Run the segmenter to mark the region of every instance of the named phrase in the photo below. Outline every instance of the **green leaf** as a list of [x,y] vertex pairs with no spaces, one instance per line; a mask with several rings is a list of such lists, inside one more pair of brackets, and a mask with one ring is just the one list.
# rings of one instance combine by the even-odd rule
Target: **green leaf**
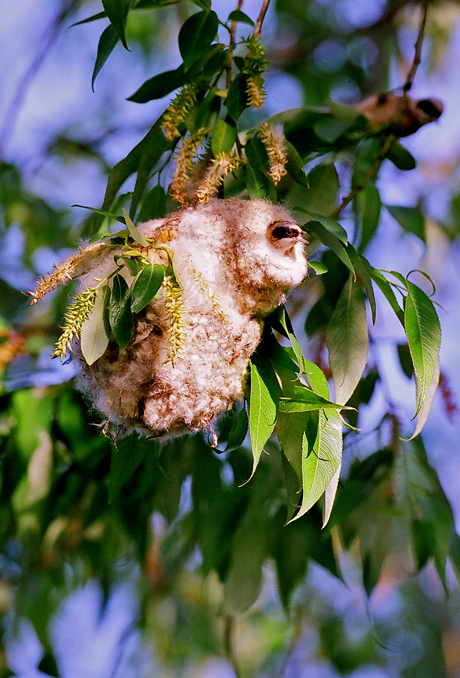
[[110,471],[108,491],[108,503],[112,503],[119,493],[122,488],[142,462],[146,454],[147,446],[142,444],[137,434],[133,434],[128,437],[118,439],[116,444],[112,448]]
[[131,294],[131,311],[138,314],[154,297],[160,288],[164,277],[164,272],[162,266],[158,265],[148,264],[143,269],[133,284]]
[[438,365],[441,339],[441,330],[438,316],[433,304],[427,295],[419,287],[406,280],[407,295],[404,316],[404,323],[410,351],[414,367],[415,378],[418,392],[416,415],[419,413],[427,395]]
[[164,218],[167,213],[167,197],[165,191],[160,185],[156,185],[149,191],[144,199],[139,215],[139,221],[142,223],[153,219]]
[[171,143],[166,140],[161,127],[164,118],[160,117],[145,136],[124,159],[117,163],[110,172],[103,203],[101,210],[108,211],[118,191],[126,180],[135,172],[139,169],[140,164],[143,158],[147,157],[151,166],[158,161],[163,153],[171,147]]
[[209,47],[216,37],[218,26],[218,19],[215,11],[202,11],[194,14],[185,21],[180,30],[178,40],[180,53],[183,59],[185,68],[190,67],[197,59],[205,54]]
[[398,141],[394,141],[387,152],[386,157],[399,169],[405,171],[410,171],[416,167],[416,162],[414,158]]
[[381,206],[380,194],[375,184],[369,183],[359,192],[355,198],[355,203],[361,212],[361,237],[358,250],[364,251],[376,232],[380,218]]
[[300,211],[307,214],[312,217],[316,221],[320,223],[326,230],[334,236],[345,245],[349,244],[347,234],[344,228],[335,220],[310,211],[304,208],[300,207],[294,207],[294,211]]
[[303,412],[287,413],[280,411],[278,415],[276,429],[276,434],[281,445],[284,455],[297,476],[299,489],[301,488],[302,482],[302,459],[306,441],[305,433],[307,424],[310,418],[310,412]]
[[359,381],[367,362],[368,344],[368,329],[364,297],[361,287],[350,276],[341,294],[332,315],[327,329],[326,340],[329,353],[329,361],[332,371],[335,389],[335,398],[338,403],[345,404],[351,396]]
[[387,300],[398,318],[404,327],[404,314],[397,300],[392,286],[379,270],[371,267],[371,275],[373,279],[376,283]]
[[299,510],[292,520],[296,520],[305,514],[320,498],[333,479],[340,467],[342,454],[342,423],[339,415],[335,412],[324,413],[320,411],[317,417],[312,417],[307,427],[306,439],[308,443],[305,448],[302,460],[302,502]]
[[418,237],[426,244],[425,237],[425,230],[424,219],[419,209],[415,207],[397,206],[386,206],[388,210],[393,217],[405,231],[415,234]]
[[128,50],[125,34],[125,24],[130,2],[125,0],[101,0],[105,11],[116,34],[121,41],[124,47]]
[[363,286],[367,295],[371,309],[372,319],[372,323],[375,324],[376,312],[376,304],[374,292],[372,284],[372,270],[368,261],[365,257],[358,253],[356,249],[350,244],[348,247],[348,252],[356,273],[359,276],[360,282]]
[[340,459],[339,465],[334,475],[324,491],[324,496],[323,519],[322,528],[326,527],[326,526],[329,521],[330,517],[334,504],[335,499],[337,492],[341,469],[342,464]]
[[304,209],[317,214],[326,215],[332,213],[336,206],[339,187],[338,176],[334,165],[330,164],[318,164],[307,175],[308,187],[296,185],[289,193],[287,197],[288,206],[292,210],[294,205],[299,205]]
[[120,348],[125,351],[131,337],[134,327],[134,322],[132,313],[130,307],[130,290],[124,278],[119,273],[113,277],[113,285],[109,305],[109,322],[115,338]]
[[106,62],[116,45],[119,39],[119,38],[111,24],[102,32],[98,45],[97,54],[91,80],[91,86],[94,92],[94,84],[97,76]]
[[262,583],[262,567],[267,555],[267,519],[253,512],[250,517],[241,524],[235,535],[232,550],[231,564],[224,585],[224,609],[231,614],[244,612],[255,602],[260,591]]
[[258,199],[268,199],[270,194],[270,185],[269,180],[265,174],[255,168],[251,165],[246,166],[246,184],[249,197],[251,200]]
[[424,400],[416,417],[416,426],[414,431],[409,440],[414,439],[422,430],[428,418],[435,395],[439,384],[440,374],[439,361],[438,363],[430,384],[426,393]]
[[321,140],[331,145],[346,133],[354,122],[350,120],[339,119],[331,117],[325,117],[318,121],[313,127],[314,134]]
[[287,151],[287,159],[286,170],[296,183],[309,189],[309,182],[304,167],[304,163],[296,148],[286,138],[284,141]]
[[229,114],[235,122],[236,122],[243,112],[248,107],[248,103],[246,89],[247,85],[246,78],[242,73],[236,75],[231,84],[226,99],[226,106]]
[[215,126],[212,134],[211,145],[212,153],[216,156],[223,152],[229,153],[233,147],[236,141],[236,128],[223,120],[218,120]]
[[137,103],[145,103],[152,100],[160,99],[176,89],[184,85],[187,81],[183,63],[176,69],[160,73],[145,81],[127,100]]
[[269,159],[266,148],[262,141],[257,137],[253,137],[246,142],[245,149],[246,157],[250,165],[256,169],[264,173],[268,172],[269,168]]
[[133,239],[133,240],[139,244],[143,247],[149,247],[149,243],[142,235],[134,224],[132,220],[129,216],[124,208],[122,210],[125,220],[126,225],[130,235]]
[[313,269],[317,275],[322,275],[328,272],[328,267],[323,263],[318,261],[312,260],[307,261],[309,267]]
[[247,435],[249,426],[249,419],[245,408],[243,407],[238,413],[234,421],[230,432],[225,450],[227,452],[234,450],[242,446]]
[[290,342],[298,363],[301,370],[304,371],[305,360],[301,346],[295,334],[289,317],[283,304],[271,315],[271,323],[273,328],[288,338]]
[[355,275],[355,271],[346,249],[341,241],[336,236],[332,234],[318,221],[312,221],[307,224],[306,229],[308,233],[310,233],[316,237],[334,252],[346,267]]
[[253,459],[252,477],[258,465],[262,451],[265,445],[273,431],[276,422],[276,418],[278,403],[278,397],[269,376],[264,368],[263,363],[254,356],[250,363],[250,372],[251,378],[249,412],[249,428]]
[[83,323],[81,331],[80,345],[82,354],[88,365],[92,365],[95,361],[103,355],[108,345],[110,334],[107,327],[107,320],[106,316],[109,302],[110,288],[106,285],[103,290],[99,290],[94,306],[89,316]]
[[293,394],[288,397],[280,397],[279,402],[279,411],[284,413],[305,412],[310,412],[325,409],[331,409],[336,410],[342,406],[328,400],[317,394],[312,390],[304,386],[294,386],[293,390]]
[[227,24],[229,21],[234,22],[244,23],[254,27],[254,23],[249,16],[240,10],[235,10],[230,13],[228,17]]

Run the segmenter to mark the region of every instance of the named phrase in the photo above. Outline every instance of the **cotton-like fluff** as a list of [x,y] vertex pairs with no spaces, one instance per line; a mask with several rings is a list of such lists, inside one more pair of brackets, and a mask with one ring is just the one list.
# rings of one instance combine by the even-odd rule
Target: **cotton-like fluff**
[[[183,315],[183,358],[178,357],[171,363],[167,331],[171,324],[166,311],[164,286],[143,311],[136,315],[134,333],[124,352],[112,340],[105,354],[89,367],[81,357],[82,369],[80,385],[101,412],[124,431],[137,430],[151,435],[164,437],[207,428],[214,418],[243,396],[243,385],[250,357],[260,341],[264,317],[284,301],[286,293],[306,276],[305,242],[300,228],[285,209],[263,200],[215,200],[205,204],[188,207],[166,219],[151,221],[138,226],[144,236],[165,243],[172,252],[175,274],[182,287]],[[104,256],[82,280],[82,286],[94,285],[94,278],[102,278],[113,259],[113,252]],[[151,248],[152,262],[159,251]]]

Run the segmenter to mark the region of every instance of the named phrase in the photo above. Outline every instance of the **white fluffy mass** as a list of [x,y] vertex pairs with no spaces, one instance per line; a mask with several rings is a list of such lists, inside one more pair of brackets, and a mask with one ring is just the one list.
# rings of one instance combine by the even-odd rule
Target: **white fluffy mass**
[[[173,254],[174,271],[181,285],[184,309],[184,357],[170,362],[167,330],[170,324],[165,306],[165,294],[163,286],[149,305],[135,317],[134,333],[124,352],[112,340],[105,354],[90,367],[81,357],[82,369],[80,385],[101,412],[125,431],[136,430],[151,435],[164,437],[207,428],[213,419],[241,398],[249,361],[261,338],[263,318],[283,302],[288,291],[303,280],[307,272],[304,241],[301,230],[284,208],[262,200],[215,199],[206,204],[187,207],[168,218],[139,225],[139,230],[147,237],[166,241]],[[94,278],[101,278],[113,257],[113,251],[82,278],[82,286],[94,284]]]

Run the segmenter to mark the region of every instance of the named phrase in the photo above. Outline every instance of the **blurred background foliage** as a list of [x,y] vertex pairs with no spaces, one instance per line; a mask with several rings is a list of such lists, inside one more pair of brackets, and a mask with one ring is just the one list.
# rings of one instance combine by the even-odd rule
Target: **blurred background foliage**
[[[235,412],[219,421],[219,449],[213,452],[203,434],[162,444],[130,437],[113,444],[99,432],[98,419],[73,386],[74,367],[49,360],[71,288],[59,289],[47,302],[30,308],[25,292],[89,232],[93,217],[71,204],[100,206],[109,170],[139,142],[165,107],[167,100],[139,104],[126,101],[148,77],[178,66],[177,33],[183,21],[198,9],[190,2],[165,2],[129,13],[125,34],[131,54],[118,45],[91,87],[97,44],[107,19],[69,27],[103,10],[99,2],[48,1],[37,7],[3,7],[3,101],[0,111],[0,239],[2,252],[0,338],[0,544],[1,676],[38,676],[278,676],[454,677],[460,675],[460,608],[456,576],[460,563],[458,525],[458,425],[451,383],[458,387],[455,325],[446,320],[441,386],[427,434],[407,442],[415,400],[406,343],[394,320],[382,311],[372,332],[369,364],[350,403],[360,411],[348,420],[360,430],[345,432],[343,473],[331,519],[324,530],[318,507],[287,526],[284,471],[276,442],[271,441],[251,482],[252,458],[245,444],[228,445]],[[458,128],[455,124],[455,66],[460,47],[460,3],[440,0],[431,3],[421,64],[414,90],[420,97],[437,95],[448,103],[442,120],[403,142],[418,162],[417,169],[406,173],[385,160],[377,182],[369,182],[340,220],[374,266],[400,270],[424,268],[438,285],[437,299],[454,315],[459,281],[455,266],[460,209]],[[262,117],[247,110],[246,127],[291,108],[327,105],[329,99],[346,103],[402,85],[410,67],[421,7],[410,1],[278,0],[271,3],[262,34],[270,64],[266,84],[268,97]],[[322,132],[331,141],[319,166],[309,154],[310,137],[294,133],[291,138],[307,164],[311,188],[281,186],[281,196],[290,204],[326,214],[365,171],[375,154],[370,141],[349,149],[331,129]],[[317,242],[318,254],[329,273],[311,277],[292,297],[289,307],[306,355],[328,371],[324,332],[346,278],[345,267]],[[170,197],[160,204],[147,190],[139,209],[144,218],[175,209]],[[242,9],[255,21],[261,2],[247,0]],[[233,7],[213,1],[213,8],[223,19]],[[133,193],[132,177],[118,201],[118,209]]]

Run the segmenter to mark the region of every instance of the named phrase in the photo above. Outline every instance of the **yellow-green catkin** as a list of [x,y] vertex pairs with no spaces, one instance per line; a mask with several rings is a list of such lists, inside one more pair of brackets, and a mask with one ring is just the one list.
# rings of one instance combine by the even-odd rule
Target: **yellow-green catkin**
[[184,358],[185,330],[185,320],[184,316],[185,310],[181,289],[177,281],[174,276],[165,276],[162,285],[165,295],[165,302],[167,318],[169,322],[167,333],[169,348],[169,356],[165,362],[171,362],[174,367],[177,358],[181,359]]
[[30,304],[32,305],[43,299],[49,293],[64,283],[69,281],[76,277],[77,269],[84,267],[86,260],[91,259],[105,246],[98,243],[94,245],[89,246],[85,249],[81,248],[79,252],[70,257],[58,266],[55,266],[53,271],[48,277],[44,276],[38,281],[36,290],[27,292],[32,298]]
[[198,156],[198,150],[204,139],[207,132],[206,128],[200,128],[197,132],[182,140],[182,142],[175,156],[176,164],[169,190],[173,200],[183,205],[188,199],[187,189],[190,178],[190,173],[193,168],[194,161]]
[[248,52],[241,70],[246,77],[247,86],[246,91],[249,106],[259,109],[263,107],[266,96],[264,84],[264,75],[267,69],[268,61],[266,58],[264,46],[260,42],[257,36],[252,35],[245,41],[247,46]]
[[212,159],[210,167],[206,172],[201,182],[196,191],[196,195],[200,203],[207,203],[217,192],[219,186],[228,174],[236,169],[242,164],[243,160],[238,156],[223,152]]
[[181,134],[178,130],[178,125],[184,121],[187,115],[196,102],[196,92],[192,85],[184,85],[181,89],[166,110],[163,120],[162,126],[161,126],[167,140],[172,140]]
[[287,172],[286,168],[287,160],[287,150],[283,132],[281,126],[271,127],[266,123],[259,126],[259,135],[267,151],[269,159],[270,168],[268,173],[275,185],[277,185],[281,179]]
[[94,287],[89,287],[75,297],[73,302],[70,306],[64,316],[64,322],[63,331],[56,344],[51,357],[59,357],[62,361],[65,357],[68,350],[72,350],[71,345],[75,338],[80,335],[83,323],[89,316],[95,304],[98,293],[98,289]]

